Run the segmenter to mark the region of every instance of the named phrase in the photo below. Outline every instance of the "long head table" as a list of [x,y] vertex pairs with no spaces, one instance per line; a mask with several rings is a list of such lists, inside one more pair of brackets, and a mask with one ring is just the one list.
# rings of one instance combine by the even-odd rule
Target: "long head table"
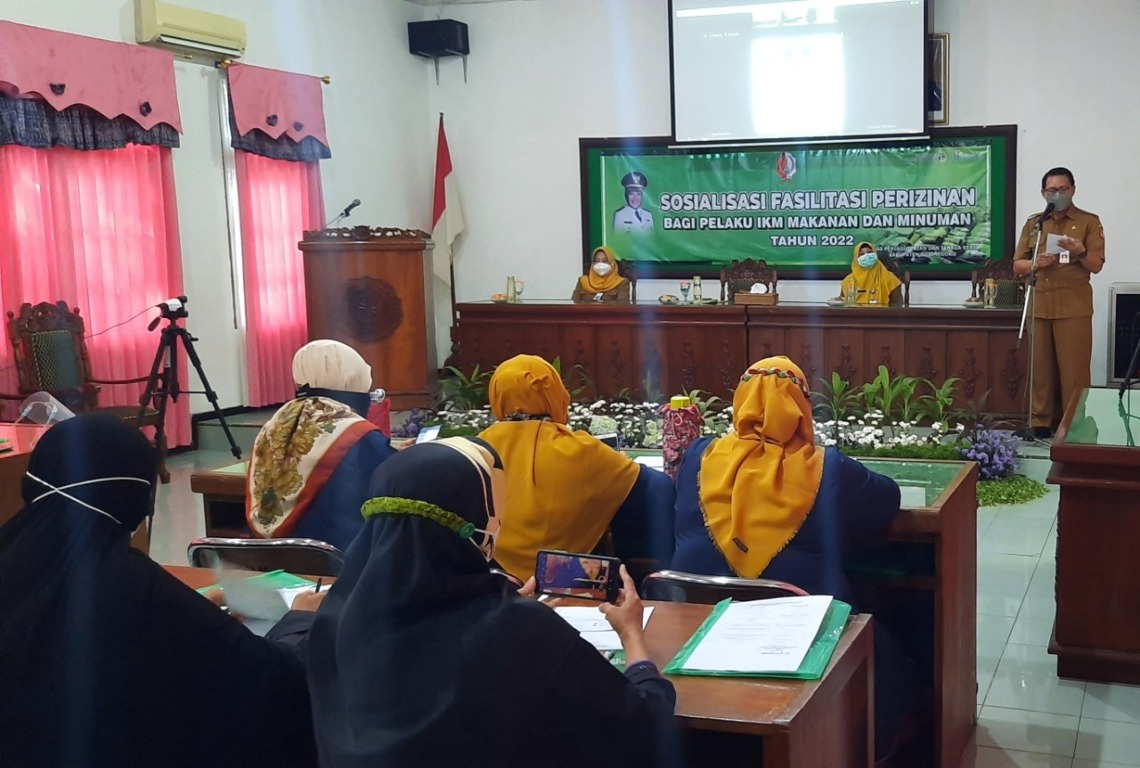
[[833,307],[820,303],[782,303],[776,306],[742,305],[669,305],[647,302],[621,306],[529,301],[515,304],[476,302],[457,304],[460,368],[488,370],[515,354],[526,353],[561,359],[564,373],[577,364],[585,375],[586,397],[612,397],[622,393],[643,394],[649,388],[668,394],[698,388],[729,400],[746,365],[765,357],[783,353],[801,366],[816,389],[819,380],[836,372],[855,385],[873,379],[882,364],[892,373],[925,377],[939,384],[952,375],[962,380],[960,401],[977,400],[988,391],[987,411],[1009,417],[1023,415],[1028,345],[1018,345],[1019,310],[971,308],[942,306],[866,308]]

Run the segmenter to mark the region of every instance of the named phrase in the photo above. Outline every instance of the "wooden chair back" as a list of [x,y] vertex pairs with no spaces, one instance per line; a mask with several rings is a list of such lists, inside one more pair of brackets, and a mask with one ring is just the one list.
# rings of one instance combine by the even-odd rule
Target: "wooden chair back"
[[997,260],[992,260],[971,272],[971,300],[982,301],[984,297],[984,287],[987,279],[994,279],[996,284],[995,306],[1011,308],[1021,306],[1025,295],[1025,279],[1014,272],[1012,258],[1004,258]]
[[754,260],[749,258],[742,261],[734,259],[727,267],[722,267],[720,276],[721,292],[721,301],[725,303],[732,303],[736,293],[745,293],[750,291],[753,284],[762,283],[767,287],[768,293],[773,294],[777,293],[778,276],[776,267],[767,265],[766,260]]

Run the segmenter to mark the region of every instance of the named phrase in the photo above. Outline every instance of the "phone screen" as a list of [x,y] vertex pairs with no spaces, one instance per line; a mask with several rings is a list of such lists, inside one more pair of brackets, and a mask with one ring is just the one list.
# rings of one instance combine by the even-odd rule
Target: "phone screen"
[[417,444],[431,441],[438,437],[441,429],[441,425],[434,425],[430,426],[426,426],[421,428],[417,434],[416,441]]
[[537,592],[547,594],[611,602],[617,599],[619,584],[618,568],[621,562],[616,558],[551,551],[540,551],[537,556],[536,567]]

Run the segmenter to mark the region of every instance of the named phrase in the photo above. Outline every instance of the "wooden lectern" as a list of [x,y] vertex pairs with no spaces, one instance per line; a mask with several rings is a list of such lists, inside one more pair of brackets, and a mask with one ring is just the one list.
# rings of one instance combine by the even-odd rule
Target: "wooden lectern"
[[299,246],[303,254],[309,339],[335,339],[354,347],[372,367],[374,388],[385,388],[394,410],[428,407],[434,398],[436,384],[434,328],[429,236],[424,231],[359,226],[306,232]]

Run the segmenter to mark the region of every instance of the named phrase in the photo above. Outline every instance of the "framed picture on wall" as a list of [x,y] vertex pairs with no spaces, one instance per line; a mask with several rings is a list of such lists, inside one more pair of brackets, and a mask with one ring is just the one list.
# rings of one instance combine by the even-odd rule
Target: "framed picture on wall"
[[928,36],[926,44],[926,58],[927,80],[925,91],[926,107],[929,126],[943,126],[949,124],[949,33],[933,33]]

